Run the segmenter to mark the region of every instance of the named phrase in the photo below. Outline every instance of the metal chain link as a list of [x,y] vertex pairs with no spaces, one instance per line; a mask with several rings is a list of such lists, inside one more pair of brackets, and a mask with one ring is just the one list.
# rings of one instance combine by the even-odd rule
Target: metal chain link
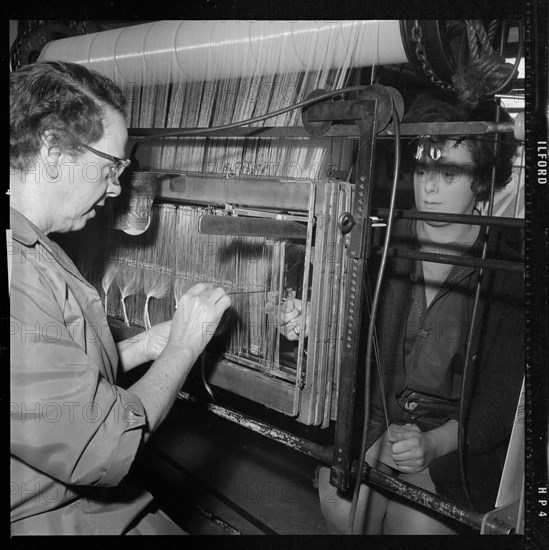
[[412,38],[416,44],[415,53],[418,60],[420,61],[422,70],[431,83],[445,91],[454,91],[454,87],[450,84],[443,81],[437,76],[431,64],[428,60],[425,53],[423,42],[423,32],[419,20],[414,20],[414,24],[411,31]]
[[[12,46],[12,49],[10,57],[10,70],[15,71],[21,67],[21,56],[22,44],[30,33],[40,26],[47,26],[47,24],[56,21],[40,20],[29,20],[24,24],[22,34],[16,38]],[[69,21],[68,26],[81,34],[87,34],[87,21],[80,21],[72,20],[74,21]]]
[[10,58],[10,71],[16,71],[20,66],[20,62],[22,37],[17,37],[13,43]]
[[84,21],[70,21],[69,24],[70,27],[75,29],[79,34],[87,34],[87,23],[84,19]]
[[22,45],[24,41],[30,32],[45,22],[38,20],[30,20],[25,23],[22,34],[16,38],[12,46],[12,51],[10,57],[10,70],[15,71],[21,67],[21,55]]
[[492,20],[489,25],[488,34],[489,39],[491,43],[493,43],[499,26],[499,20]]

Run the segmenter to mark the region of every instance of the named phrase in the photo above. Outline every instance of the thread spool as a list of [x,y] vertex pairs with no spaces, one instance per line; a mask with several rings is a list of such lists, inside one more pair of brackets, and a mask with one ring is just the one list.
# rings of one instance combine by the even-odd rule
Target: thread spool
[[405,63],[407,58],[402,41],[399,20],[357,20],[332,22],[316,21],[159,21],[48,42],[41,51],[40,60],[58,60],[78,63],[102,73],[121,85],[131,84],[140,85],[173,82],[204,81],[290,72],[299,72],[346,65],[353,67],[366,67],[375,64],[392,64]]

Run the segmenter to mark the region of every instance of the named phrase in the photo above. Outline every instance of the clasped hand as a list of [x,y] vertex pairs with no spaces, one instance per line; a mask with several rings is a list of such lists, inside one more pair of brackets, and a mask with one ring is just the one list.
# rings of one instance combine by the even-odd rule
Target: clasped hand
[[406,473],[416,473],[424,470],[436,456],[436,446],[429,432],[422,432],[418,430],[411,430],[406,432],[394,433],[389,440],[392,446],[393,459],[399,470]]

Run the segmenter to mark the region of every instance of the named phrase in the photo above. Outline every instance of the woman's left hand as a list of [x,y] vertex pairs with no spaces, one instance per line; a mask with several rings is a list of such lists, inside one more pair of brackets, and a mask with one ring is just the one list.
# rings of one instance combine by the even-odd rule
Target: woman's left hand
[[167,345],[171,327],[171,320],[164,322],[155,325],[145,332],[146,337],[144,341],[144,352],[148,361],[155,361]]
[[429,432],[423,432],[416,430],[410,430],[410,431],[393,434],[389,440],[392,445],[393,458],[399,470],[406,473],[416,473],[424,470],[437,455],[435,443]]

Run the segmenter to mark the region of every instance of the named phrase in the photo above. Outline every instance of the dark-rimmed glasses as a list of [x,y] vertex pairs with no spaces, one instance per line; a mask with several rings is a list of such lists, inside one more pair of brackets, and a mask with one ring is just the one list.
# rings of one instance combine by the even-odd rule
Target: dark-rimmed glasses
[[115,185],[120,185],[119,178],[123,172],[131,163],[131,159],[122,159],[115,156],[100,151],[90,146],[83,143],[78,140],[76,140],[81,146],[100,157],[112,161],[113,163],[109,168],[109,172],[108,177],[111,182]]

